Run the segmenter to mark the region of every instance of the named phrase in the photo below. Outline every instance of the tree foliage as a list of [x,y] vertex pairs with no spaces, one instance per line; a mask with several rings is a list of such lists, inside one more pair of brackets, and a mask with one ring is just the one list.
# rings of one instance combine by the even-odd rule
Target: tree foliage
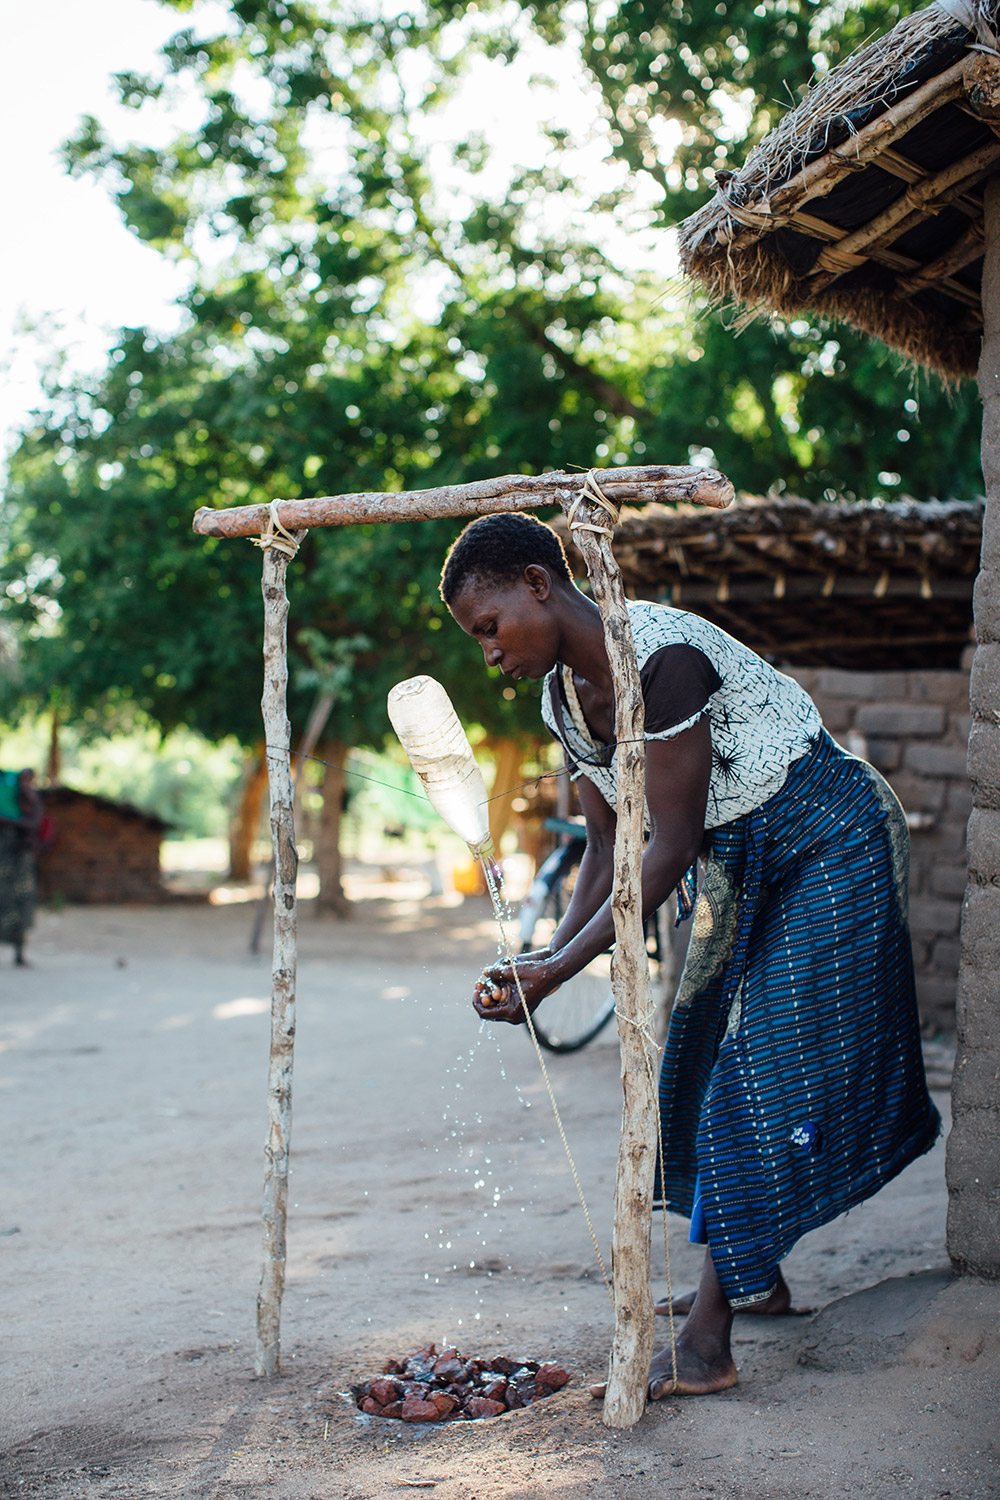
[[[917,380],[879,347],[806,319],[734,335],[716,315],[699,312],[671,279],[668,242],[641,275],[619,268],[607,220],[662,228],[705,200],[718,167],[732,167],[809,80],[910,5],[735,0],[701,8],[683,0],[475,5],[438,0],[399,14],[375,0],[229,0],[224,24],[206,33],[188,0],[169,1],[185,17],[155,76],[119,75],[118,90],[138,121],[180,99],[188,122],[164,148],[115,144],[89,119],[66,150],[70,169],[102,179],[137,236],[192,269],[183,331],[169,338],[125,330],[101,375],[65,390],[54,370],[48,406],[14,453],[4,514],[6,615],[19,628],[24,701],[61,697],[72,708],[125,698],[165,726],[189,723],[211,736],[258,734],[259,560],[249,544],[194,540],[189,523],[195,508],[316,494],[415,487],[552,467],[713,457],[742,489],[786,488],[798,494],[965,496],[978,491],[975,397]],[[484,680],[476,648],[444,624],[435,579],[454,523],[322,531],[310,537],[291,570],[293,719],[301,726],[325,660],[317,639],[347,641],[338,666],[350,669],[329,732],[354,744],[382,737],[385,689],[401,676],[430,669],[452,687],[462,710],[500,732],[525,723],[527,684],[509,701]],[[593,87],[594,132],[609,169],[594,192],[580,178],[580,143],[554,124],[544,153],[504,179],[492,174],[470,94],[459,94],[464,132],[445,149],[432,126],[474,64],[530,51],[534,38],[574,54]]]

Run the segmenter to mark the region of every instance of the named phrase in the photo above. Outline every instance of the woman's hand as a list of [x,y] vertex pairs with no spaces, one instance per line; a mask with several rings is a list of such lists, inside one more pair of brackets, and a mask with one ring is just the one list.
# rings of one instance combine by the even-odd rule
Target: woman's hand
[[[549,949],[541,949],[489,966],[476,983],[473,1000],[474,1009],[481,1018],[513,1024],[523,1024],[525,1020],[524,1005],[531,1014],[546,996],[558,988],[560,982],[552,973],[552,955]],[[517,977],[515,981],[513,967],[516,963]]]

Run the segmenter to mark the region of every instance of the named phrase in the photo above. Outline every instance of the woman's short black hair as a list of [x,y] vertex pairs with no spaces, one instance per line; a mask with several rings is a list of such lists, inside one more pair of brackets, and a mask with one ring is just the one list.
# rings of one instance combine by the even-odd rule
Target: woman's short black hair
[[516,512],[483,516],[472,521],[462,531],[450,549],[443,568],[440,586],[441,597],[448,606],[471,579],[487,583],[512,584],[521,578],[526,567],[533,564],[544,566],[561,580],[573,582],[561,541],[552,529],[532,516]]

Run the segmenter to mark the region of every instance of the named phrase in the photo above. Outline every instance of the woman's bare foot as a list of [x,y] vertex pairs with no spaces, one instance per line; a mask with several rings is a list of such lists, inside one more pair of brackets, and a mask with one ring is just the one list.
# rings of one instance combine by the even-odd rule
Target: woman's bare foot
[[674,1316],[686,1316],[691,1312],[696,1296],[696,1291],[691,1291],[678,1297],[673,1298],[672,1305],[669,1299],[664,1299],[656,1303],[654,1307],[655,1314],[661,1316],[668,1316],[672,1310]]
[[692,1396],[707,1395],[730,1388],[737,1383],[738,1375],[728,1347],[728,1338],[716,1349],[710,1352],[693,1347],[691,1341],[686,1339],[687,1330],[677,1339],[676,1350],[677,1377],[675,1382],[673,1371],[673,1361],[669,1346],[655,1356],[650,1369],[648,1392],[649,1400],[654,1401],[671,1396]]
[[[654,1357],[650,1370],[648,1393],[650,1401],[674,1395],[706,1395],[727,1389],[737,1383],[737,1371],[730,1351],[730,1337],[733,1314],[719,1282],[710,1251],[706,1251],[698,1291],[692,1302],[688,1320],[676,1341],[675,1354],[668,1346]],[[673,1373],[676,1357],[676,1379]]]
[[[730,1350],[730,1337],[733,1314],[719,1282],[710,1252],[706,1251],[696,1302],[692,1307],[691,1316],[676,1341],[675,1356],[669,1346],[655,1355],[649,1372],[648,1397],[652,1402],[668,1396],[707,1395],[730,1388],[737,1383],[738,1375]],[[602,1386],[591,1387],[591,1394],[596,1397],[605,1394]],[[673,1373],[676,1356],[676,1379]]]
[[[774,1291],[766,1300],[737,1309],[739,1313],[777,1316],[788,1314],[793,1315],[807,1310],[792,1308],[790,1292],[779,1268],[777,1283]],[[673,1299],[673,1316],[686,1316],[692,1311],[697,1293],[689,1292]],[[665,1299],[655,1304],[656,1315],[667,1316],[670,1311],[670,1302]]]

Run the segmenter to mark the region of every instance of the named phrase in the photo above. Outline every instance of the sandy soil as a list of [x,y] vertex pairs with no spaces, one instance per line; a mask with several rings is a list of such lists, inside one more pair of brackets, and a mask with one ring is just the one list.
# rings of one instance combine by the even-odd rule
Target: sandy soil
[[[252,1379],[270,964],[248,959],[249,907],[188,905],[43,913],[27,971],[12,970],[9,949],[0,952],[0,1092],[5,1188],[0,1204],[0,1494],[12,1496],[305,1500],[378,1500],[422,1489],[441,1500],[622,1500],[627,1497],[957,1497],[980,1500],[1000,1493],[997,1420],[1000,1288],[950,1277],[945,1254],[942,1144],[869,1204],[802,1241],[785,1265],[797,1302],[822,1310],[812,1317],[737,1320],[738,1387],[716,1398],[659,1403],[631,1433],[610,1433],[586,1386],[604,1373],[611,1313],[533,1053],[523,1033],[482,1029],[466,1002],[473,978],[496,944],[486,903],[381,899],[361,903],[347,924],[302,919],[288,1279],[283,1318],[283,1377],[274,1383]],[[574,1373],[571,1385],[548,1401],[492,1421],[420,1429],[358,1416],[344,1393],[386,1359],[432,1339],[472,1353],[559,1359]],[[611,1038],[550,1067],[600,1242],[608,1244],[619,1104],[616,1051]],[[681,1221],[669,1220],[673,1284],[687,1287],[700,1261]]]

